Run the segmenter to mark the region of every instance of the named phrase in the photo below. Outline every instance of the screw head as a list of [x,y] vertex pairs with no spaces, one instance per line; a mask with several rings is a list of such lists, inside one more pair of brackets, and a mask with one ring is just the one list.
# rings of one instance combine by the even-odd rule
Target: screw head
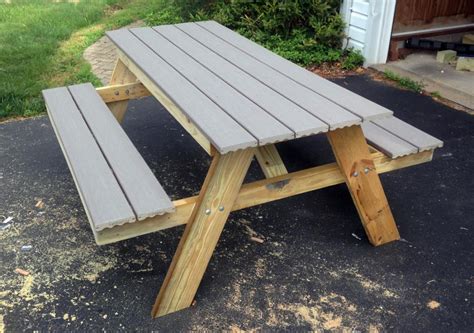
[[119,95],[119,91],[118,90],[113,93],[117,96]]
[[356,170],[352,175],[353,177],[357,177],[359,174]]
[[222,211],[220,212],[224,211],[224,207],[222,206],[221,205],[218,209],[220,210],[218,211]]
[[206,209],[205,212],[206,215],[210,215],[211,211],[210,209]]

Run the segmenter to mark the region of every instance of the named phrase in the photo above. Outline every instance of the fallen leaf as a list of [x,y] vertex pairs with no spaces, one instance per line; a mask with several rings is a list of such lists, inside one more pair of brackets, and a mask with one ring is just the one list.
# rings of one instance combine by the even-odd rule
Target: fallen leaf
[[260,243],[264,243],[264,240],[260,238],[256,237],[250,237],[250,241],[251,239],[252,241]]
[[432,300],[431,301],[427,303],[427,306],[431,309],[435,309],[439,308],[441,304],[439,302]]
[[27,271],[20,268],[16,268],[15,271],[17,273],[21,275],[26,276],[30,274],[31,273]]
[[44,203],[41,199],[36,203],[35,207],[41,209],[44,207]]

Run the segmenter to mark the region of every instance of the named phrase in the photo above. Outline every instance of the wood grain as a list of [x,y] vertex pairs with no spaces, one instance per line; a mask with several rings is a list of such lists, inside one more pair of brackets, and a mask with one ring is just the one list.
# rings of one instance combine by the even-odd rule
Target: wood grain
[[266,178],[270,178],[282,175],[289,173],[288,172],[275,145],[271,144],[272,145],[260,146],[256,151],[256,158]]
[[[286,175],[266,179],[243,185],[231,211],[238,210],[278,200],[319,189],[343,183],[345,180],[336,162],[325,165],[290,173]],[[186,224],[197,201],[197,196],[173,201],[176,212],[134,223],[103,230],[94,234],[98,245],[104,245],[173,227]],[[395,159],[390,158],[379,152],[373,153],[371,157],[379,174],[431,161],[434,151],[423,152]]]
[[[125,84],[129,83],[133,83],[137,82],[137,78],[126,66],[120,59],[118,59],[110,80],[109,85]],[[124,117],[127,110],[128,102],[126,99],[121,101],[108,103],[108,107],[117,120],[121,123]]]
[[177,250],[159,293],[152,311],[152,316],[157,317],[183,309],[190,306],[201,281],[232,207],[241,187],[251,161],[255,152],[254,148],[229,153],[224,155],[216,154],[214,158],[200,194],[197,203],[192,211],[190,220],[179,243]]
[[396,240],[400,238],[397,228],[374,163],[371,157],[367,144],[360,126],[352,126],[327,133],[330,142],[335,156],[360,217],[365,230],[370,242],[375,246],[381,245]]
[[104,102],[108,104],[108,103],[126,100],[134,99],[138,99],[144,97],[152,95],[140,82],[133,82],[135,83],[120,84],[112,85],[96,88],[97,93],[99,94]]

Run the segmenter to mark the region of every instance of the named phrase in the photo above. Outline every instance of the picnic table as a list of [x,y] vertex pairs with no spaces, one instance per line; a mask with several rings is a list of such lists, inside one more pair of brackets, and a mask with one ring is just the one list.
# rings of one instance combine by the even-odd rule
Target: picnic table
[[[153,318],[190,307],[230,212],[345,182],[350,192],[369,240],[375,246],[398,240],[400,236],[379,178],[380,173],[430,161],[435,148],[443,146],[441,141],[393,116],[393,112],[310,72],[288,61],[214,21],[207,21],[145,28],[123,29],[107,32],[107,36],[117,45],[119,57],[109,86],[95,89],[90,83],[50,89],[43,91],[50,118],[76,184],[97,243],[107,244],[186,223],[185,229],[152,311]],[[198,196],[172,201],[120,126],[126,111],[128,100],[153,95],[213,159]],[[325,133],[333,150],[337,162],[289,173],[274,143]],[[252,183],[242,184],[254,156],[260,165],[266,178]]]

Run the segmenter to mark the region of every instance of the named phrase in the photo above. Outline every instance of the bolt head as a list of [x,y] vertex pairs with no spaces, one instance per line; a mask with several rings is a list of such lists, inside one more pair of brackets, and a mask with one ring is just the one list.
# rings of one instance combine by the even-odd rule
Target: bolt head
[[219,211],[222,211],[220,212],[224,211],[224,207],[222,206],[220,206],[219,209]]
[[117,96],[119,95],[119,91],[118,90],[113,93]]
[[359,174],[356,170],[352,175],[353,177],[357,177]]
[[366,175],[370,170],[369,168],[365,168],[364,171]]
[[210,209],[206,209],[205,212],[206,215],[210,215],[211,211]]

